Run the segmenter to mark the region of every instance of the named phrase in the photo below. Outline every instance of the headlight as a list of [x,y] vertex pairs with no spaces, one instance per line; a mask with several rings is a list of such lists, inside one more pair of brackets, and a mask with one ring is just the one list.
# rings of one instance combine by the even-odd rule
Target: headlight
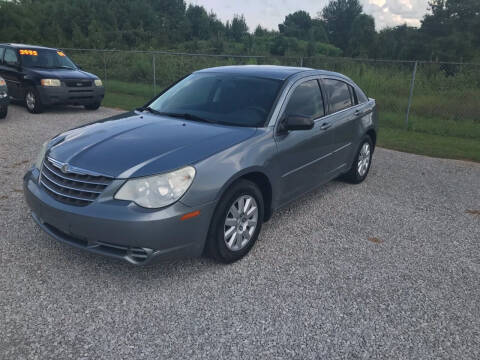
[[103,86],[103,84],[101,80],[100,79],[96,79],[94,82],[97,87]]
[[40,170],[42,166],[43,160],[45,156],[48,149],[48,145],[49,141],[46,141],[42,146],[35,163],[35,167]]
[[134,201],[137,205],[147,208],[161,208],[172,204],[182,197],[192,183],[196,173],[195,168],[188,166],[181,169],[168,173],[148,177],[129,180],[124,184],[116,194],[114,198],[120,200]]
[[6,86],[6,83],[4,79],[0,79],[0,86]]
[[41,85],[44,86],[51,86],[56,87],[61,86],[61,83],[59,79],[41,79]]

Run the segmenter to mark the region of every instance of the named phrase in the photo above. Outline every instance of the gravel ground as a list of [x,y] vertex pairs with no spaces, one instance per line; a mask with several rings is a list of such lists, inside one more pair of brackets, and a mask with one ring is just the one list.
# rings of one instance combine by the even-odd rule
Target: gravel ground
[[335,181],[277,213],[264,227],[260,238],[250,255],[238,263],[226,267],[205,259],[192,259],[139,267],[84,252],[56,242],[34,225],[22,195],[22,176],[33,161],[42,142],[61,131],[118,112],[109,108],[88,112],[78,108],[63,108],[32,116],[19,106],[12,106],[8,118],[0,122],[0,358],[5,359],[235,358],[452,359],[480,359],[480,214],[480,165],[467,162],[436,159],[380,149],[375,153],[373,166],[366,182],[357,186]]

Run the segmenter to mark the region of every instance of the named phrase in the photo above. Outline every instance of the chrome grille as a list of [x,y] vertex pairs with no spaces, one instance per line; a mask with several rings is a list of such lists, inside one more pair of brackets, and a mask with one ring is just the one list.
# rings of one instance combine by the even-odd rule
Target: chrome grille
[[86,206],[95,200],[112,181],[112,178],[99,175],[93,175],[79,169],[73,168],[69,168],[65,171],[61,171],[62,164],[50,158],[46,158],[43,163],[40,180],[42,185],[49,195],[61,202],[77,206]]

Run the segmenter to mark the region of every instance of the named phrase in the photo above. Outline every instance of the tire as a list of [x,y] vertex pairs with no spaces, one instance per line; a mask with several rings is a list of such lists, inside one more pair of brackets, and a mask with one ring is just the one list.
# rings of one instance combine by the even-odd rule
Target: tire
[[[247,180],[240,180],[232,185],[226,192],[218,204],[213,216],[210,226],[206,246],[206,254],[219,262],[226,263],[232,263],[241,259],[248,253],[255,243],[261,230],[264,214],[264,203],[262,193],[254,183]],[[238,216],[236,219],[232,211],[233,208],[238,209],[242,199],[246,213],[236,211]],[[254,208],[256,204],[256,211]]]
[[0,106],[0,119],[2,119],[6,118],[6,117],[8,113],[8,105],[4,105]]
[[86,110],[93,110],[91,111],[95,110],[99,109],[99,108],[101,104],[102,103],[94,103],[85,105],[84,106]]
[[28,87],[25,93],[25,105],[28,111],[31,113],[37,114],[42,112],[43,110],[43,105],[41,102],[40,97],[37,90],[33,87]]
[[[345,174],[343,178],[347,181],[353,184],[358,184],[364,181],[368,174],[371,166],[374,147],[371,139],[367,134],[362,140],[356,154],[352,165],[349,171]],[[362,164],[359,162],[362,161]]]

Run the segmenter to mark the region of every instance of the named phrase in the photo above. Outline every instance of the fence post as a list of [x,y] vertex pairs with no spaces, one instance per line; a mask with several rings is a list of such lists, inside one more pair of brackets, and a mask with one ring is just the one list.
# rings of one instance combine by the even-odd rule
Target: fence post
[[409,120],[409,115],[412,102],[413,94],[415,83],[416,73],[417,71],[418,61],[415,61],[414,66],[411,82],[410,91],[409,97],[407,110],[406,115],[406,130],[408,130]]
[[156,89],[156,57],[154,53],[153,56],[153,83],[154,97],[157,94]]
[[104,80],[106,84],[107,81],[107,74],[106,59],[105,52],[103,52],[103,56],[104,70]]
[[300,67],[303,67],[304,59],[302,56],[300,59]]

